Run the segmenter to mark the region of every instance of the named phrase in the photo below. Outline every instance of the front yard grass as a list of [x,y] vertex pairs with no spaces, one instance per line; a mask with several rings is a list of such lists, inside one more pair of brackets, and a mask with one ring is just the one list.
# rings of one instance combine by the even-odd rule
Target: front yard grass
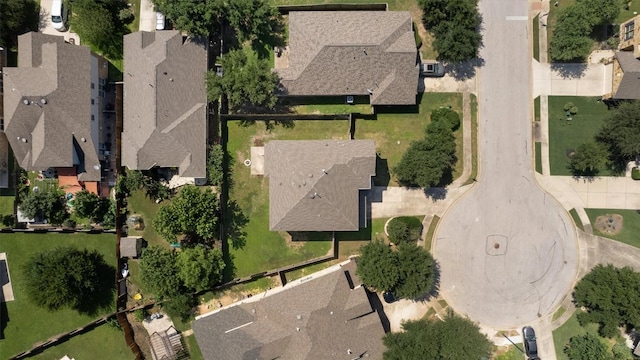
[[589,333],[597,336],[607,344],[608,340],[599,337],[598,334],[598,325],[594,323],[591,323],[584,327],[580,325],[577,319],[577,315],[581,310],[577,309],[571,317],[561,326],[553,331],[553,336],[556,354],[558,360],[569,360],[569,359],[563,350],[571,337],[582,335]]
[[[51,336],[72,330],[83,325],[105,314],[115,311],[115,302],[110,309],[103,309],[99,314],[91,315],[81,314],[74,310],[66,309],[55,311],[50,311],[35,305],[28,299],[24,287],[24,275],[23,268],[33,253],[52,250],[56,247],[68,245],[79,248],[96,249],[103,255],[106,262],[112,266],[116,267],[116,258],[115,253],[116,237],[112,234],[54,234],[7,233],[0,236],[0,252],[6,252],[8,264],[15,300],[6,303],[6,313],[2,314],[0,327],[4,328],[4,340],[0,342],[0,354],[7,357],[29,349],[34,343],[47,340]],[[110,349],[104,349],[105,353],[109,353]]]
[[[569,158],[568,155],[580,145],[593,139],[602,126],[604,119],[608,114],[607,106],[596,97],[550,96],[549,97],[549,149],[550,169],[551,175],[572,175],[570,171],[567,167]],[[568,121],[564,109],[564,104],[571,102],[578,107],[578,113],[571,116],[572,120]],[[602,169],[599,175],[606,176],[612,175],[608,169]]]
[[540,49],[539,50],[540,40],[539,42],[540,37],[539,35],[540,29],[540,25],[539,16],[541,15],[537,14],[533,19],[533,24],[532,28],[533,36],[533,58],[537,61],[541,60],[540,59],[540,53],[539,55]]
[[[594,234],[622,242],[635,247],[640,248],[640,237],[637,236],[640,232],[640,213],[635,210],[602,209],[585,209],[593,228]],[[623,216],[623,226],[621,232],[615,235],[607,234],[598,231],[595,226],[595,223],[598,216],[602,216],[607,214],[619,214]]]
[[584,227],[580,218],[575,208],[569,210],[569,214],[570,214],[576,226],[580,229],[584,231]]
[[[636,16],[640,11],[640,0],[627,0],[630,5],[628,9],[623,5],[619,14],[615,21],[616,24],[620,24]],[[627,4],[627,1],[623,2]],[[616,32],[618,31],[616,28]]]

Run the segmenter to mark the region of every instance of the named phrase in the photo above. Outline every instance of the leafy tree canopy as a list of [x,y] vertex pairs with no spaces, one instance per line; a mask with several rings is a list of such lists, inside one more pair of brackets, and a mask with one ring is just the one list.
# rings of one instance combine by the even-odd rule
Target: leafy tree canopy
[[360,248],[360,255],[356,272],[362,281],[367,287],[380,291],[392,290],[396,285],[400,276],[398,269],[398,259],[397,254],[393,252],[391,248],[383,242],[378,240],[373,240]]
[[221,251],[216,248],[209,250],[200,244],[194,247],[182,249],[178,254],[176,264],[178,268],[178,275],[186,287],[197,291],[201,291],[209,288],[222,280],[222,276],[225,265]]
[[611,111],[610,116],[606,118],[604,124],[597,137],[601,141],[605,143],[609,148],[614,159],[624,167],[627,161],[633,160],[640,155],[640,101],[633,101],[621,103],[617,109]]
[[593,176],[597,174],[601,169],[605,168],[608,162],[609,152],[604,144],[593,141],[589,141],[579,146],[569,161],[569,168],[574,175],[580,175]]
[[430,117],[432,123],[436,123],[444,121],[444,122],[448,123],[451,130],[454,131],[460,126],[460,115],[455,111],[447,107],[443,107],[432,111]]
[[182,242],[186,245],[200,243],[204,243],[210,245],[217,236],[219,229],[219,202],[218,195],[207,189],[201,191],[198,187],[191,185],[185,185],[180,191],[176,197],[172,199],[170,203],[161,207],[153,221],[153,225],[156,231],[168,240],[172,242],[177,240],[177,235],[186,235]]
[[419,4],[423,11],[423,21],[426,28],[430,30],[436,36],[433,45],[434,49],[439,53],[438,59],[449,62],[459,62],[473,59],[477,56],[477,52],[482,40],[482,35],[478,32],[481,22],[476,0],[420,0]]
[[219,76],[213,71],[209,71],[206,76],[207,94],[210,101],[217,100],[223,94],[227,94],[230,108],[235,111],[243,107],[261,107],[272,109],[276,103],[275,91],[278,84],[278,76],[270,71],[270,66],[266,60],[260,60],[252,52],[250,57],[247,50],[242,49],[231,51],[220,58],[218,62],[222,65],[223,75]]
[[17,36],[30,31],[37,31],[39,19],[39,7],[37,2],[33,0],[0,0],[0,33],[0,45],[10,49],[17,44]]
[[209,154],[207,171],[209,183],[214,186],[220,186],[222,183],[224,175],[223,163],[224,157],[224,151],[221,144],[216,144],[211,147]]
[[387,228],[390,241],[397,244],[405,242],[414,242],[419,240],[422,224],[416,217],[396,217],[389,221]]
[[156,9],[172,21],[175,27],[192,35],[199,36],[208,36],[220,22],[225,13],[225,2],[221,0],[207,0],[203,1],[181,0],[152,0]]
[[116,1],[73,0],[72,5],[73,16],[70,17],[70,23],[76,33],[86,42],[92,44],[99,52],[112,59],[121,59],[123,55],[123,41],[122,37],[128,30],[125,24],[119,19],[118,14],[122,8],[126,8],[126,2]]
[[143,250],[140,262],[140,280],[158,297],[172,296],[180,293],[182,289],[182,282],[178,275],[178,269],[176,266],[176,254],[171,250],[156,246],[151,246]]
[[607,337],[615,337],[618,332],[618,327],[623,325],[630,326],[640,324],[640,313],[637,308],[636,304],[640,303],[640,273],[635,272],[629,267],[617,268],[610,264],[608,265],[598,265],[582,279],[576,285],[573,296],[577,306],[587,308],[589,312],[578,314],[578,320],[583,324],[592,322],[600,324],[600,335]]
[[23,280],[29,299],[40,306],[54,310],[67,307],[84,312],[91,312],[99,307],[109,305],[113,297],[112,286],[114,268],[106,263],[102,255],[95,250],[79,249],[71,247],[59,247],[51,251],[40,252],[32,255],[25,265],[25,276]]
[[403,331],[388,333],[382,338],[387,349],[383,355],[383,360],[428,359],[471,360],[488,359],[493,347],[491,342],[480,332],[479,327],[468,319],[457,316],[448,316],[442,321],[434,321],[425,319],[414,321],[408,321],[402,324]]
[[398,247],[399,279],[393,292],[399,297],[412,299],[417,298],[426,294],[434,288],[435,280],[435,261],[431,254],[423,247],[419,246],[414,243],[403,243]]
[[20,207],[21,212],[28,218],[40,218],[47,219],[52,224],[61,224],[70,216],[66,210],[66,204],[62,193],[58,191],[46,191],[40,188],[40,191],[30,191],[22,201]]
[[570,360],[607,360],[612,359],[605,344],[600,341],[597,336],[587,333],[588,334],[571,337],[564,350],[565,354],[569,357]]

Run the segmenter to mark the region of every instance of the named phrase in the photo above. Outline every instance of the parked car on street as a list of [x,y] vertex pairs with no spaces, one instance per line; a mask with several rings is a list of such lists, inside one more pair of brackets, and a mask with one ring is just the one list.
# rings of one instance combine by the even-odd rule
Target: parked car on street
[[422,76],[429,77],[440,77],[444,76],[444,67],[442,63],[435,61],[426,61],[420,64],[420,72]]
[[538,356],[537,347],[536,337],[535,332],[533,328],[529,326],[525,326],[522,330],[524,346],[526,355],[529,360],[539,360]]

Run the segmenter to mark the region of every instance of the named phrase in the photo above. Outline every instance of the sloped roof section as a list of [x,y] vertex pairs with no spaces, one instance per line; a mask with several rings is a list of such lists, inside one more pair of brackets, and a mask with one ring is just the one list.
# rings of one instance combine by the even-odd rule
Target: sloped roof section
[[[302,359],[317,360],[352,359],[361,355],[371,360],[382,359],[384,330],[378,314],[374,311],[365,291],[355,274],[356,263],[351,261],[321,274],[312,274],[312,280],[288,284],[285,288],[254,296],[249,300],[197,318],[191,325],[204,358],[208,360],[219,359],[233,360],[256,359]],[[349,277],[356,287],[351,289]]]
[[370,95],[371,105],[415,105],[419,76],[419,68],[416,62],[417,52],[410,12],[357,11],[317,12],[289,12],[289,64],[287,68],[276,69],[287,95],[302,96]]
[[624,74],[616,92],[613,97],[617,99],[640,99],[640,60],[634,57],[633,51],[618,51],[615,55]]
[[[20,166],[27,170],[43,170],[50,167],[71,167],[79,165],[78,179],[82,181],[100,181],[101,177],[97,148],[97,136],[92,133],[91,106],[91,66],[94,56],[87,47],[65,43],[61,37],[31,32],[18,36],[19,58],[18,68],[3,68],[5,132]],[[83,164],[79,164],[78,159],[83,160]]]
[[204,42],[197,39],[185,38],[177,31],[137,32],[124,36],[124,119],[122,141],[122,164],[132,169],[146,170],[155,166],[162,167],[178,167],[180,176],[202,178],[206,177],[207,104],[205,84],[205,74],[207,70],[207,52]]
[[270,217],[270,229],[276,231],[358,231],[360,212],[359,189],[369,189],[371,185],[371,177],[375,175],[375,163],[376,159],[375,144],[373,140],[323,140],[281,141],[269,141],[265,146],[265,175],[269,177]]

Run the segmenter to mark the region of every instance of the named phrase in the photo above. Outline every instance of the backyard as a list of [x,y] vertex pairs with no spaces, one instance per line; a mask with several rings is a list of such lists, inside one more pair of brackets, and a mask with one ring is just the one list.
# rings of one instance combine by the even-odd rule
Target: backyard
[[[549,124],[549,153],[550,169],[551,175],[572,175],[568,167],[569,156],[582,144],[593,139],[603,124],[604,119],[608,116],[608,110],[605,104],[595,97],[549,96],[549,116],[548,120]],[[578,111],[576,115],[567,116],[564,110],[564,105],[570,102],[577,107]],[[601,169],[600,175],[607,176],[612,175],[608,169]]]
[[[125,340],[123,331],[108,324],[103,324],[86,333],[73,337],[66,341],[45,350],[41,353],[31,358],[34,359],[60,359],[65,355],[75,359],[88,359],[105,360],[120,359],[124,360],[129,359],[135,359],[134,355],[127,345]],[[95,350],[100,348],[100,352]]]
[[[79,248],[96,249],[103,255],[107,263],[115,267],[116,263],[115,250],[116,238],[111,234],[50,234],[8,233],[2,235],[0,239],[0,252],[7,253],[7,261],[15,300],[6,302],[6,311],[1,317],[0,329],[4,334],[4,340],[0,342],[0,353],[4,358],[29,349],[35,343],[46,340],[54,335],[72,330],[85,324],[104,314],[115,311],[115,303],[108,309],[100,309],[99,314],[89,315],[80,313],[74,310],[64,309],[57,311],[49,311],[30,302],[23,287],[24,276],[23,268],[32,254],[43,251],[50,251],[56,247],[68,245]],[[105,359],[113,359],[118,358],[119,351],[117,347],[111,348],[101,348],[101,355]],[[117,336],[125,347],[123,336],[120,332]],[[107,338],[111,339],[110,333],[105,333]],[[95,335],[86,335],[90,339]],[[113,341],[104,339],[110,343]],[[97,337],[93,341],[98,341]]]
[[[585,209],[589,218],[590,222],[593,226],[594,234],[612,239],[640,248],[640,237],[637,236],[640,232],[640,213],[635,210],[602,209],[601,209]],[[623,216],[623,226],[621,231],[617,235],[609,234],[598,231],[595,225],[597,217],[600,216],[607,215],[610,214],[618,214]]]

